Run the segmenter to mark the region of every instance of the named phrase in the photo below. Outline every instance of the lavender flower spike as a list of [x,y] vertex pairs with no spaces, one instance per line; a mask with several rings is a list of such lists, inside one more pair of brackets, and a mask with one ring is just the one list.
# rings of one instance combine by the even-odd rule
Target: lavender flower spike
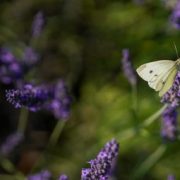
[[180,29],[180,1],[178,0],[174,9],[170,17],[170,21],[173,26],[177,29]]
[[67,175],[63,174],[59,176],[57,180],[68,180],[69,179]]
[[51,85],[46,85],[34,86],[30,84],[24,85],[25,86],[21,89],[16,89],[6,90],[6,94],[7,100],[8,101],[16,108],[26,107],[28,109],[35,112],[42,109],[52,112],[56,118],[61,119],[66,119],[69,117],[70,111],[71,99],[67,91],[64,81],[60,80],[54,85],[50,84]]
[[176,108],[170,106],[168,107],[164,110],[164,111],[162,115],[162,127],[161,134],[164,139],[171,140],[171,141],[176,139],[177,133],[177,113]]
[[175,180],[175,176],[173,175],[168,175],[167,180]]
[[0,154],[5,155],[3,156],[8,156],[16,147],[23,139],[23,135],[20,133],[16,132],[12,134],[7,137],[5,141],[0,147]]
[[137,79],[135,71],[132,65],[132,63],[130,59],[130,57],[129,50],[127,49],[123,49],[122,52],[122,67],[124,74],[128,80],[131,85],[136,85],[137,81]]
[[108,180],[109,177],[112,170],[112,165],[113,163],[116,159],[118,154],[119,148],[119,146],[115,139],[109,141],[99,153],[96,157],[96,158],[92,160],[89,162],[91,166],[90,168],[86,168],[82,169],[81,178],[83,180],[90,180],[94,179],[103,180]]
[[42,171],[33,175],[29,175],[27,178],[27,180],[51,180],[52,178],[52,177],[51,173],[47,170],[42,170]]
[[172,86],[163,96],[161,100],[162,103],[166,103],[173,107],[176,107],[180,105],[180,71],[178,72],[177,72],[174,82]]
[[34,18],[32,25],[32,37],[36,37],[35,38],[39,36],[42,32],[45,22],[44,16],[42,12],[41,11],[37,13]]

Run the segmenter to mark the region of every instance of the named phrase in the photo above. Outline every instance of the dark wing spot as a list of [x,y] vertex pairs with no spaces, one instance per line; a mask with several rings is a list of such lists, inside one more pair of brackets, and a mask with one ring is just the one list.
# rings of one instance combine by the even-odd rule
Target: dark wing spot
[[156,74],[153,76],[157,77],[159,75]]
[[165,82],[165,81],[163,81],[162,83],[164,86]]
[[149,72],[150,74],[153,73],[153,70],[150,70]]

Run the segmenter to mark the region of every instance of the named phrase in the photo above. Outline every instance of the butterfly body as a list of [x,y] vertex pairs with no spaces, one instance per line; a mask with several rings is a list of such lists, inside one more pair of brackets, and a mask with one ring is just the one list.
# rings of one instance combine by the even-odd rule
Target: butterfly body
[[170,89],[173,84],[174,80],[178,70],[180,70],[180,59],[175,60],[177,61],[167,60],[161,60],[148,63],[141,65],[137,70],[138,75],[143,79],[148,82],[148,85],[156,91],[159,91],[159,95],[162,96]]

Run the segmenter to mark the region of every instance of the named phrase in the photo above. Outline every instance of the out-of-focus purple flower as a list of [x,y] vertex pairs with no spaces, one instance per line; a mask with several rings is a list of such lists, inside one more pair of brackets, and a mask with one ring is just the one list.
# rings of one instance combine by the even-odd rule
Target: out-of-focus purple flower
[[12,53],[10,49],[3,47],[1,48],[0,49],[0,81],[5,84],[17,83],[18,81],[23,80],[25,74],[28,73],[31,68],[37,63],[39,59],[39,55],[30,47],[26,47],[24,50],[24,53],[22,57],[16,58],[14,54]]
[[22,142],[23,138],[23,135],[20,133],[16,132],[10,135],[6,138],[5,143],[4,141],[2,145],[1,143],[0,149],[0,153],[5,156],[8,156],[16,147],[18,145]]
[[175,176],[173,175],[168,175],[167,180],[175,180]]
[[0,51],[0,81],[6,84],[9,84],[22,78],[22,77],[24,73],[24,69],[23,64],[18,61],[18,60],[9,49],[5,48],[1,48]]
[[99,153],[96,158],[92,160],[89,162],[91,166],[90,168],[84,168],[82,169],[81,178],[83,180],[89,180],[96,179],[103,180],[107,180],[110,175],[112,169],[112,165],[113,163],[116,159],[118,154],[119,148],[119,146],[115,139],[114,139],[110,141],[109,141]]
[[44,15],[42,11],[41,11],[37,13],[34,18],[32,25],[32,37],[36,37],[35,38],[39,36],[42,32],[45,22],[45,20]]
[[136,85],[137,81],[137,77],[134,69],[132,65],[132,63],[130,59],[130,54],[128,49],[123,49],[122,52],[122,67],[124,74],[130,83],[132,85]]
[[57,180],[68,180],[69,179],[67,175],[63,174],[59,176]]
[[172,86],[163,96],[161,100],[162,103],[166,103],[173,107],[177,107],[180,103],[180,73],[179,71],[176,75],[174,82]]
[[29,175],[27,178],[27,180],[51,180],[52,176],[52,174],[47,170],[42,170],[42,171],[33,175]]
[[24,62],[27,66],[31,66],[35,64],[39,61],[39,54],[35,52],[35,50],[31,47],[26,47],[24,51],[23,58]]
[[162,127],[161,134],[164,139],[171,140],[175,140],[177,135],[177,113],[176,108],[169,106],[164,110],[164,111],[162,115]]
[[170,21],[173,26],[177,29],[180,29],[180,1],[178,0],[174,9],[173,10],[173,11],[170,17]]
[[60,80],[54,85],[51,84],[49,85],[34,86],[29,84],[24,86],[22,89],[18,89],[6,90],[6,95],[7,99],[10,103],[14,105],[15,108],[19,108],[24,107],[28,108],[31,111],[37,111],[42,109],[47,110],[53,113],[56,118],[61,119],[59,118],[66,119],[67,119],[70,113],[71,98],[69,95],[66,87],[64,81]]
[[48,104],[47,104],[46,108],[53,112],[53,114],[54,114],[56,118],[61,118],[65,119],[69,117],[70,111],[70,107],[72,99],[70,97],[67,93],[68,91],[64,81],[61,80],[57,82],[54,88],[54,96],[50,103]]

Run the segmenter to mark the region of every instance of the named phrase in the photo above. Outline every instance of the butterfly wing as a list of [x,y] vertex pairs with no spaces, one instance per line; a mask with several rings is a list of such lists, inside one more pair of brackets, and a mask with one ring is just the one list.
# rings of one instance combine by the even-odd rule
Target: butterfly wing
[[172,86],[176,75],[177,74],[177,70],[176,66],[174,67],[173,67],[171,71],[170,70],[170,74],[169,72],[167,78],[162,81],[165,82],[163,86],[159,92],[159,96],[163,96]]
[[149,86],[157,91],[159,91],[163,88],[164,84],[164,83],[168,77],[168,74],[173,70],[171,69],[175,67],[175,61],[169,60],[161,60],[159,61],[151,62],[140,66],[137,70],[138,75],[143,79],[148,82]]

